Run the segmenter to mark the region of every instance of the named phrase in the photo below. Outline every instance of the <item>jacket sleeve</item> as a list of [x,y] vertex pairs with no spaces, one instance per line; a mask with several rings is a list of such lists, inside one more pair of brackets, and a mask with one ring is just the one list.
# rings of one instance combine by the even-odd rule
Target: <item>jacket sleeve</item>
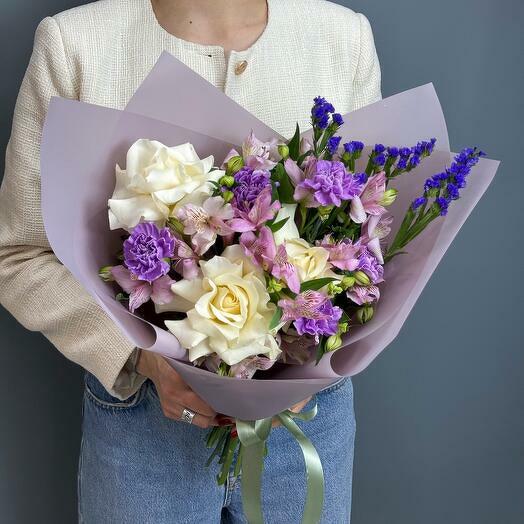
[[36,31],[32,55],[21,85],[14,112],[12,131],[6,152],[5,172],[0,191],[0,303],[27,329],[41,332],[66,357],[94,374],[111,394],[121,399],[127,398],[138,389],[145,378],[127,371],[126,363],[136,348],[120,331],[112,320],[53,253],[47,240],[41,214],[39,156],[42,126],[51,96],[78,99],[78,88],[69,68],[59,27],[54,18],[48,17],[41,21]]
[[381,71],[371,26],[365,15],[357,13],[360,23],[360,51],[353,84],[354,102],[353,111],[382,99],[381,88]]

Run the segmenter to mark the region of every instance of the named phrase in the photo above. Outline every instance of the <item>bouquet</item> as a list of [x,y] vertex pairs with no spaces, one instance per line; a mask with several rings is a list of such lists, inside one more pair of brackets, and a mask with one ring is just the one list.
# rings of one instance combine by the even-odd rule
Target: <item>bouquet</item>
[[[260,502],[260,481],[267,439],[275,415],[300,443],[306,464],[308,487],[304,522],[318,522],[322,508],[323,471],[314,447],[293,419],[309,420],[317,410],[295,414],[286,408],[343,376],[357,373],[395,336],[443,252],[495,174],[497,163],[486,159],[481,149],[467,148],[451,156],[440,107],[431,86],[421,87],[343,117],[324,97],[315,98],[311,112],[311,129],[302,135],[298,123],[293,138],[284,140],[172,57],[164,54],[124,112],[59,99],[52,102],[45,128],[42,155],[43,207],[46,229],[55,252],[138,346],[163,354],[196,392],[218,411],[237,418],[234,426],[212,428],[207,437],[211,463],[217,457],[220,466],[217,481],[224,484],[231,467],[242,474],[244,506],[249,522],[264,522]],[[190,104],[204,115],[206,104],[214,103],[213,118],[232,123],[236,114],[245,126],[221,140],[213,119],[197,131],[184,110],[158,119],[155,101],[167,99],[166,79],[178,77],[189,94],[197,84],[203,96]],[[78,154],[82,143],[85,164],[79,175],[83,189],[80,204],[65,210],[52,205],[58,189],[76,182],[65,181],[66,156]],[[390,122],[385,133],[378,127],[400,110],[406,120],[409,108],[427,116],[400,129]],[[414,144],[403,142],[419,131],[435,133],[418,136]],[[56,155],[57,135],[67,145]],[[74,235],[76,242],[73,250],[63,242]],[[96,138],[86,141],[87,132],[97,128]],[[245,133],[238,146],[229,138]],[[116,163],[116,183],[108,176]],[[85,125],[72,127],[79,118]]]

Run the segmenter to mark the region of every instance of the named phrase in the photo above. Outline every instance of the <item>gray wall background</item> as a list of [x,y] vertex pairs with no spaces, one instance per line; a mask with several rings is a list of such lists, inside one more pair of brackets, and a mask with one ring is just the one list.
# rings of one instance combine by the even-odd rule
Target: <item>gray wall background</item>
[[[522,257],[523,183],[522,166],[523,94],[522,30],[524,7],[522,0],[352,0],[338,2],[365,13],[371,20],[382,67],[384,97],[432,80],[443,104],[454,149],[477,144],[503,163],[494,183],[463,228],[420,299],[398,338],[369,369],[355,378],[358,431],[354,477],[353,524],[516,524],[524,521],[524,373]],[[6,311],[0,308],[0,407],[0,522],[7,524],[63,524],[76,522],[76,469],[80,435],[81,370],[61,357],[42,335],[25,331]],[[0,148],[3,152],[9,136],[14,100],[30,55],[35,27],[44,16],[87,2],[68,0],[29,2],[0,0],[0,44],[3,73],[0,85]]]

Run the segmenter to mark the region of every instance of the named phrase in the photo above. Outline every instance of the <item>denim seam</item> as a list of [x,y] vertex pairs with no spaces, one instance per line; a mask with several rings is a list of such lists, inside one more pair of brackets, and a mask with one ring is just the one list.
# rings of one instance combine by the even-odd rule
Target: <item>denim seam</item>
[[146,388],[142,386],[138,392],[135,395],[134,399],[130,402],[108,402],[101,399],[94,394],[86,382],[85,387],[86,393],[90,400],[92,401],[100,407],[107,410],[124,410],[130,408],[136,407],[143,399],[145,395],[145,390]]
[[80,451],[78,467],[77,480],[77,494],[78,504],[77,508],[78,514],[78,520],[79,524],[83,524],[84,520],[81,507],[82,498],[81,493],[81,476],[83,465],[83,452],[85,443],[84,442],[84,436],[82,436],[80,446]]

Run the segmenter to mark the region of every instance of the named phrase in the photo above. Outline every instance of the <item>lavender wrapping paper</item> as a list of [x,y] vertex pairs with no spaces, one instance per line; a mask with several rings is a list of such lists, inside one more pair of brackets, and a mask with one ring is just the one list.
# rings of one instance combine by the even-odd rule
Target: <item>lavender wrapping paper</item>
[[[110,264],[121,245],[120,231],[109,231],[107,204],[115,185],[114,164],[125,165],[125,155],[131,144],[138,138],[156,139],[169,145],[191,142],[201,157],[213,154],[218,164],[233,145],[240,144],[252,128],[262,140],[278,134],[178,60],[165,52],[123,111],[57,98],[51,101],[43,132],[41,152],[42,210],[47,236],[56,255],[118,325],[124,334],[137,346],[164,355],[195,391],[218,412],[234,417],[251,420],[272,416],[344,376],[351,376],[363,370],[396,336],[446,250],[495,175],[499,162],[483,158],[474,169],[460,200],[454,202],[447,217],[432,223],[408,248],[409,254],[396,257],[385,266],[385,281],[381,286],[381,298],[372,321],[364,326],[355,327],[345,339],[343,348],[323,358],[319,365],[283,366],[267,374],[269,379],[243,380],[219,376],[188,364],[186,353],[172,334],[143,320],[114,299],[114,287],[98,279],[99,266]],[[420,194],[425,178],[444,169],[451,159],[448,136],[442,110],[433,86],[429,84],[388,98],[345,116],[346,125],[341,129],[343,138],[359,139],[369,144],[410,145],[421,139],[437,138],[437,151],[416,170],[397,179],[393,185],[401,191],[390,211],[394,215],[393,235],[412,199]]]

